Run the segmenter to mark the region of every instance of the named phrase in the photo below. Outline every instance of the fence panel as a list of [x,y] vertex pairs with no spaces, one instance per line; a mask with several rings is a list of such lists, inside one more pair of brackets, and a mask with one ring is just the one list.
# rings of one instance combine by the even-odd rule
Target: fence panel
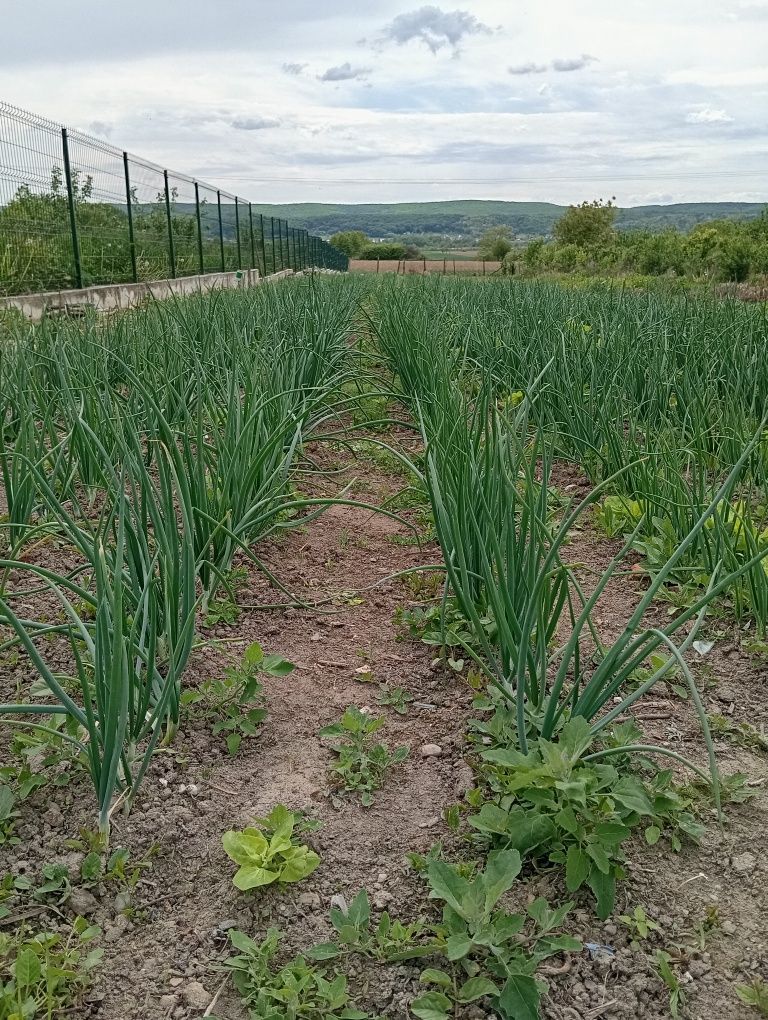
[[224,255],[222,267],[224,271],[234,271],[241,268],[238,257],[236,204],[235,196],[223,191],[219,191],[223,237],[223,249]]
[[57,124],[33,116],[6,104],[0,102],[0,295],[76,287],[74,257],[64,170],[61,128]]
[[69,159],[71,193],[74,206],[81,272],[81,286],[126,282],[133,280],[133,270],[129,237],[129,225],[123,153],[112,146],[77,132],[69,131],[64,141]]
[[163,171],[153,164],[145,162],[134,157],[128,159],[130,184],[131,205],[138,279],[142,281],[165,279],[172,275],[168,239],[168,227],[165,198],[165,179]]
[[261,217],[246,200],[129,154],[107,143],[0,102],[0,296],[111,283],[156,280],[197,274],[255,268],[266,274],[286,268],[301,269],[311,265],[345,269],[349,260],[326,242],[277,219]]
[[174,275],[178,277],[194,275],[200,272],[200,266],[196,202],[195,183],[192,179],[180,174],[169,172],[168,177],[169,190],[170,232],[173,241]]

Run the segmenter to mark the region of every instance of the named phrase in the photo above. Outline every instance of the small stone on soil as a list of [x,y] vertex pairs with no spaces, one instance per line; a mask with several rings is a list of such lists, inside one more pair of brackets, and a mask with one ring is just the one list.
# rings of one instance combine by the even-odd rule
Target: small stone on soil
[[70,909],[80,916],[85,916],[95,913],[99,908],[99,902],[92,893],[85,889],[75,888],[70,895],[67,902]]
[[435,744],[424,744],[420,749],[421,756],[425,758],[440,756],[442,753],[442,746]]
[[732,865],[735,871],[739,873],[748,873],[754,870],[756,863],[756,859],[754,855],[748,851],[732,858]]
[[182,995],[184,1000],[187,1005],[195,1009],[204,1009],[210,1004],[212,997],[211,995],[200,982],[194,981],[188,984],[183,990]]

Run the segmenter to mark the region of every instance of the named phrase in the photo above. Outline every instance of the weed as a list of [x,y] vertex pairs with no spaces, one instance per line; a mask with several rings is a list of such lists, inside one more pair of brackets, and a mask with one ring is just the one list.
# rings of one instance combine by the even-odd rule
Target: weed
[[239,750],[243,737],[254,736],[267,714],[262,683],[259,679],[261,675],[280,677],[289,674],[294,668],[293,664],[277,655],[265,655],[259,643],[254,641],[246,650],[240,665],[227,670],[223,678],[214,678],[204,681],[197,690],[184,692],[181,700],[183,705],[197,706],[211,723],[213,735],[225,734],[228,752],[233,756]]
[[727,739],[738,746],[757,752],[768,752],[768,736],[763,732],[748,722],[731,720],[718,714],[708,716],[709,722],[713,736],[717,736]]
[[273,927],[260,945],[240,931],[230,931],[229,937],[238,954],[225,961],[225,966],[231,974],[236,989],[248,1010],[251,1020],[276,1020],[289,1017],[300,1017],[304,1020],[368,1020],[368,1014],[354,1008],[348,992],[346,978],[338,973],[330,977],[325,969],[318,968],[301,955],[281,967],[274,966],[273,962],[278,950],[281,934]]
[[672,957],[666,952],[662,950],[657,950],[655,957],[658,972],[669,992],[669,1006],[671,1016],[676,1020],[680,1015],[680,1009],[685,1005],[686,995],[680,978],[671,965]]
[[392,766],[403,762],[409,753],[408,747],[402,746],[391,752],[382,743],[373,743],[371,738],[384,724],[384,718],[374,718],[364,713],[354,706],[350,706],[338,722],[322,729],[319,736],[331,740],[331,748],[338,756],[338,760],[330,767],[338,784],[343,790],[360,792],[362,806],[370,806],[373,802],[373,791],[381,787],[387,770]]
[[13,1018],[51,1017],[75,1010],[83,993],[87,989],[92,972],[101,959],[102,950],[90,948],[90,944],[100,934],[100,930],[81,917],[77,917],[66,935],[46,932],[32,932],[23,927],[12,934],[0,933],[0,1016]]
[[499,900],[514,883],[522,865],[520,854],[512,849],[490,852],[484,870],[470,879],[463,877],[457,868],[441,861],[432,861],[428,868],[430,898],[444,901],[442,922],[436,929],[436,946],[452,968],[451,973],[431,968],[421,974],[422,983],[437,985],[438,989],[419,997],[411,1003],[411,1012],[421,1020],[447,1020],[455,1014],[456,1005],[487,997],[492,999],[496,1013],[505,1020],[516,1020],[520,1017],[538,1017],[540,997],[546,986],[535,977],[538,966],[545,958],[559,953],[580,951],[581,943],[570,936],[556,933],[573,904],[567,903],[552,911],[542,897],[530,904],[525,914],[512,914],[498,907]]
[[622,846],[634,828],[643,826],[646,841],[653,846],[666,831],[674,848],[680,848],[682,835],[697,841],[703,829],[688,809],[691,802],[674,786],[672,771],[656,772],[647,784],[616,755],[617,766],[582,760],[583,751],[592,741],[587,722],[576,716],[561,729],[557,744],[540,739],[531,745],[527,755],[505,746],[482,752],[481,774],[497,797],[482,804],[478,813],[470,818],[468,823],[495,845],[535,858],[545,857],[564,866],[567,889],[573,893],[586,884],[596,896],[598,917],[605,918],[613,911],[616,880],[624,876]]
[[377,700],[379,704],[393,708],[395,712],[401,715],[407,714],[409,703],[415,700],[415,696],[411,694],[401,687],[397,687],[391,688],[381,684]]
[[653,932],[657,932],[661,930],[657,922],[647,915],[644,908],[640,905],[637,905],[630,915],[625,914],[619,915],[619,921],[629,929],[632,935],[633,944],[637,945],[637,940],[646,940]]
[[763,1017],[768,1017],[768,984],[759,977],[755,977],[749,984],[737,985],[735,990],[737,995],[742,1002],[754,1008]]
[[335,959],[348,954],[357,953],[375,960],[381,964],[407,960],[429,955],[434,949],[429,945],[420,944],[416,941],[425,931],[424,925],[418,921],[408,925],[392,920],[386,911],[381,914],[378,924],[372,925],[369,898],[365,889],[359,891],[347,908],[337,906],[332,908],[330,918],[337,935],[335,940],[317,945],[307,953],[312,960],[322,961]]

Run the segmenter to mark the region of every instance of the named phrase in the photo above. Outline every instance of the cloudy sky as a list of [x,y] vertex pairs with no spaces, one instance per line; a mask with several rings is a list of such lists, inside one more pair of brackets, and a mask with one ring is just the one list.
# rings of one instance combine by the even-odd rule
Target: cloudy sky
[[218,0],[134,0],[130,3],[39,0],[33,6],[13,0],[0,0],[0,99],[94,134],[154,161],[210,181],[253,201],[393,201],[481,198],[567,202],[615,194],[620,204],[707,200],[768,200],[768,0],[458,0],[422,5],[416,0]]

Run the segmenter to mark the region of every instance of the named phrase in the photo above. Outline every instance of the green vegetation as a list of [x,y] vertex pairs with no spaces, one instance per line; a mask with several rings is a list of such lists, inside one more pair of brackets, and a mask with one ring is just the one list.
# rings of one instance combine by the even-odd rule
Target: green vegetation
[[240,931],[230,932],[230,939],[238,954],[226,960],[226,967],[232,976],[235,987],[248,1009],[251,1020],[275,1020],[279,1017],[300,1017],[305,1020],[369,1020],[369,1014],[355,1009],[350,1000],[346,979],[343,975],[327,976],[326,970],[315,967],[300,955],[282,967],[272,966],[277,953],[281,936],[277,929],[270,929],[265,940],[260,945]]
[[257,820],[261,828],[249,827],[241,831],[227,831],[221,839],[227,855],[240,867],[232,880],[238,889],[245,891],[275,883],[293,883],[308,877],[319,866],[320,857],[306,845],[295,843],[293,834],[299,818],[282,805],[277,805],[266,818]]
[[432,946],[419,941],[426,928],[420,921],[405,925],[396,920],[392,920],[387,912],[383,911],[377,924],[372,924],[369,898],[366,890],[361,889],[348,907],[333,906],[330,915],[331,923],[337,934],[335,941],[318,944],[309,951],[308,956],[314,960],[329,960],[355,953],[363,955],[382,963],[389,963],[413,959],[432,954]]
[[421,982],[438,987],[413,1001],[411,1011],[422,1020],[448,1020],[455,1012],[456,1004],[488,998],[493,1002],[494,1013],[504,1020],[538,1016],[540,996],[547,986],[535,977],[539,964],[554,954],[580,951],[582,943],[570,936],[556,933],[573,904],[567,903],[553,911],[543,898],[536,899],[524,913],[512,914],[498,906],[500,898],[513,886],[521,868],[521,859],[516,850],[490,852],[484,870],[470,879],[462,875],[458,868],[437,860],[430,862],[427,871],[431,898],[444,901],[442,920],[436,931],[438,944],[451,971],[429,969],[421,973]]
[[365,232],[358,230],[349,230],[336,233],[328,241],[351,259],[359,258],[362,251],[370,244],[370,240]]
[[391,753],[383,743],[373,743],[372,737],[384,724],[384,719],[372,717],[351,705],[337,723],[324,727],[318,735],[331,741],[330,746],[339,758],[331,767],[331,772],[336,782],[343,790],[359,792],[362,805],[366,807],[373,803],[375,790],[380,788],[390,767],[402,763],[409,754],[408,747],[398,747]]
[[[310,612],[262,559],[262,540],[305,526],[329,506],[354,503],[333,487],[342,448],[397,469],[404,487],[375,511],[413,513],[421,536],[441,547],[404,582],[403,630],[435,649],[436,688],[445,665],[473,694],[475,718],[466,737],[473,769],[462,804],[435,806],[450,833],[445,845],[411,857],[428,899],[401,920],[384,910],[387,890],[333,896],[326,940],[279,957],[279,933],[272,928],[263,942],[235,930],[227,969],[250,1017],[362,1018],[341,968],[421,961],[421,989],[406,1006],[418,1020],[446,1020],[470,1004],[504,1020],[537,1020],[552,958],[581,950],[568,903],[528,896],[532,871],[606,920],[630,866],[630,840],[676,852],[753,793],[743,775],[720,775],[712,733],[762,752],[761,734],[747,723],[708,712],[699,694],[713,617],[735,623],[759,646],[768,633],[768,372],[764,310],[733,301],[641,294],[603,282],[568,288],[544,281],[364,278],[297,279],[263,289],[173,301],[108,319],[53,320],[4,326],[0,367],[0,463],[8,513],[0,525],[0,653],[15,679],[1,714],[13,722],[10,754],[0,773],[0,840],[10,849],[26,827],[27,798],[42,797],[58,773],[93,789],[98,828],[66,843],[78,865],[45,864],[31,897],[59,905],[72,898],[73,883],[135,891],[148,859],[109,849],[110,818],[120,804],[129,810],[158,750],[183,769],[185,748],[172,747],[183,721],[197,717],[234,753],[266,723],[265,677],[286,677],[294,667],[256,642],[237,652],[225,674],[188,679],[192,651],[210,656],[243,636],[210,632],[256,606],[238,604],[253,572],[261,571],[277,602]],[[321,859],[305,840],[316,824],[279,804],[264,818],[222,836],[239,891],[273,885],[264,903],[305,898],[289,888],[314,873]],[[14,1013],[50,984],[58,997],[35,1008],[75,1010],[89,969],[88,925],[46,948],[40,935],[21,929],[8,936],[2,963]],[[367,805],[409,749],[378,742],[386,720],[353,706],[316,736],[328,746],[333,805],[346,790]],[[718,934],[719,914],[712,909],[674,944],[651,909],[634,901],[617,920],[652,961],[673,1013],[685,1011],[685,959]],[[652,742],[631,716],[659,683],[700,722],[700,747]],[[392,685],[360,688],[391,708],[386,723],[418,733],[411,676],[392,672]],[[577,209],[568,229],[586,245],[610,229],[612,205]],[[575,541],[591,529],[610,536],[610,560],[598,569],[582,560]],[[605,625],[602,595],[619,587],[628,595],[628,611]],[[361,635],[348,646],[366,663],[356,676],[374,682],[374,646]],[[359,538],[344,519],[331,542],[334,557]],[[756,982],[736,990],[745,1003],[762,1010],[764,988]],[[360,591],[331,594],[333,608],[363,601]],[[421,444],[395,438],[407,416]],[[7,894],[29,879],[15,874],[0,887]],[[60,988],[42,976],[67,971]]]
[[512,233],[509,227],[499,226],[485,231],[479,240],[477,250],[477,258],[486,260],[502,261],[512,249]]
[[[127,201],[107,201],[96,192],[93,175],[84,170],[72,169],[72,192],[77,232],[82,286],[171,278],[205,272],[231,271],[255,267],[265,274],[288,267],[302,268],[310,251],[282,219],[273,225],[246,214],[247,202],[238,207],[233,196],[224,196],[220,206],[215,190],[201,186],[199,229],[196,203],[181,201],[178,186],[170,185],[167,200],[161,171],[156,173],[158,191],[151,199],[139,197],[136,186],[131,189],[130,207],[133,229],[132,250]],[[0,296],[58,289],[71,289],[78,285],[71,229],[69,202],[62,167],[54,164],[47,190],[21,183],[10,200],[0,207]],[[310,239],[315,260],[324,265],[337,265],[337,253],[317,238]]]
[[[617,231],[618,209],[610,202],[593,201],[570,207],[553,226],[554,241],[547,243],[539,239],[530,242],[522,253],[522,265],[531,273],[546,271],[586,273],[596,275],[640,274],[647,276],[671,276],[742,282],[750,277],[768,273],[768,215],[764,210],[760,215],[743,220],[725,219],[702,222],[685,232],[673,226],[655,230],[636,228]],[[517,252],[508,259],[520,258]]]
[[[0,454],[9,512],[0,530],[7,558],[0,561],[0,616],[11,631],[3,650],[26,655],[46,693],[26,691],[1,710],[76,748],[93,782],[101,827],[106,833],[116,794],[130,807],[158,744],[173,741],[181,714],[183,677],[193,644],[198,609],[204,618],[221,588],[231,597],[233,558],[239,553],[264,570],[250,546],[260,538],[300,526],[330,501],[296,496],[290,474],[303,442],[326,419],[345,384],[356,376],[348,344],[353,297],[324,301],[310,280],[297,289],[277,288],[156,305],[105,325],[95,318],[34,328],[12,322],[4,339],[0,376],[2,439]],[[67,542],[79,561],[74,573],[57,573],[25,557],[25,548],[52,540]],[[61,617],[31,619],[16,607],[29,586],[49,591]],[[235,699],[220,721],[232,749],[258,718]],[[57,634],[67,644],[72,664],[65,679],[49,661],[46,638]],[[288,666],[267,656],[249,666],[275,674]],[[49,720],[66,716],[75,729],[53,733]],[[203,694],[224,699],[226,691],[209,687]],[[13,823],[10,805],[3,828]]]
[[751,983],[737,986],[736,991],[739,999],[744,1003],[754,1008],[761,1017],[768,1017],[768,983],[759,978],[755,978]]
[[[344,204],[302,203],[279,205],[254,205],[254,210],[267,216],[281,216],[323,236],[329,236],[339,231],[360,230],[370,236],[396,239],[427,246],[424,235],[475,241],[485,230],[500,225],[508,226],[517,237],[534,237],[551,235],[555,222],[565,213],[566,207],[544,202],[517,202],[470,200],[377,204]],[[764,207],[761,203],[687,203],[645,206],[621,209],[617,213],[617,227],[621,230],[633,229],[655,231],[671,228],[686,231],[699,224],[716,219],[746,219],[759,217]]]
[[261,676],[283,677],[292,672],[294,665],[277,655],[265,655],[260,645],[255,641],[247,648],[240,666],[230,668],[223,678],[211,678],[202,682],[198,690],[183,692],[181,699],[181,705],[197,706],[199,713],[210,720],[213,735],[225,734],[227,749],[232,756],[240,749],[243,737],[255,736],[267,713]]
[[77,1009],[90,982],[91,973],[101,958],[102,950],[91,948],[91,942],[101,933],[98,928],[89,924],[83,917],[77,917],[67,934],[44,932],[33,932],[23,927],[13,934],[0,933],[0,1016],[9,1020],[28,1018],[32,1020],[54,1017]]

